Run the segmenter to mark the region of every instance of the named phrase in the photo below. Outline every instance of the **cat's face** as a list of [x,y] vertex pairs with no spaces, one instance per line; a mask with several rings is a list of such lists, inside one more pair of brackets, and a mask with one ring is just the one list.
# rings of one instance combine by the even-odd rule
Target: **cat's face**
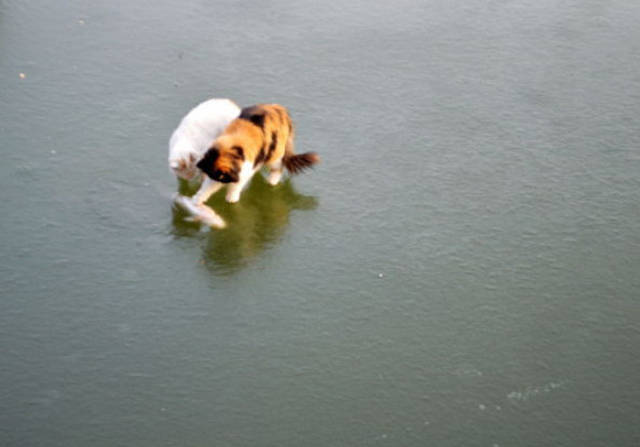
[[169,165],[172,171],[176,176],[186,180],[191,180],[198,174],[198,170],[196,164],[197,159],[194,154],[190,154],[184,157],[171,159],[169,161]]
[[214,144],[205,154],[203,158],[198,162],[197,167],[213,180],[223,183],[233,183],[238,182],[240,172],[244,158],[244,152],[241,146],[235,145],[230,145],[222,141],[218,140]]

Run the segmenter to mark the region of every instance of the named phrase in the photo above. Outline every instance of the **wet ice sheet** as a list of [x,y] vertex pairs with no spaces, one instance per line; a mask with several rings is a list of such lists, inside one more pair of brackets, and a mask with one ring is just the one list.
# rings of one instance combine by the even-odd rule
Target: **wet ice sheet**
[[[26,2],[0,2],[0,125],[2,147],[0,221],[0,337],[2,347],[0,417],[0,445],[302,445],[309,446],[346,445],[636,445],[639,437],[637,371],[640,220],[639,154],[638,4],[626,1],[394,2],[178,2]],[[324,164],[273,189],[257,176],[237,204],[226,204],[221,194],[207,203],[230,225],[223,231],[204,231],[170,202],[177,186],[166,165],[166,143],[175,124],[197,101],[214,96],[231,97],[243,105],[272,100],[288,106],[296,125],[298,150],[319,152]]]

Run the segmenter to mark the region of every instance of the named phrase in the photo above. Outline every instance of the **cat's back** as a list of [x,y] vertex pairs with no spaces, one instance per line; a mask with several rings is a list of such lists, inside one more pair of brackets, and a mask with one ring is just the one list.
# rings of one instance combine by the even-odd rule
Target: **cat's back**
[[221,99],[215,98],[203,102],[192,109],[182,120],[179,127],[186,131],[203,131],[212,134],[219,134],[233,120],[239,116],[241,110],[239,106],[229,99]]
[[232,121],[239,116],[241,110],[239,106],[229,99],[217,98],[213,98],[199,104],[192,109],[184,116],[171,136],[169,144],[170,152],[170,157],[172,152],[178,152],[186,150],[185,148],[198,152],[204,151],[208,146],[227,126]]

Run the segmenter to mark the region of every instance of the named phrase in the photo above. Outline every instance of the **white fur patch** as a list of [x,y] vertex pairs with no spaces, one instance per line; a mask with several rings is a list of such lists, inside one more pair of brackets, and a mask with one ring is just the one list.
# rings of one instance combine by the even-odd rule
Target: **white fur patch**
[[283,173],[283,169],[282,160],[276,162],[268,165],[270,172],[267,178],[268,183],[273,186],[277,185],[280,181]]
[[228,99],[214,99],[205,101],[193,108],[182,120],[171,136],[169,143],[169,167],[175,175],[184,179],[190,180],[199,174],[196,164],[210,147],[214,140],[218,137],[231,121],[238,117],[241,109],[232,101]]
[[224,184],[213,180],[208,177],[209,176],[204,175],[204,180],[201,185],[199,189],[193,197],[192,200],[196,205],[200,205],[207,201],[209,197],[220,189],[224,186]]
[[260,168],[254,169],[252,162],[246,161],[242,165],[239,174],[239,178],[238,182],[230,183],[227,190],[226,199],[227,202],[234,203],[238,201],[241,193],[243,189],[249,182],[253,176]]

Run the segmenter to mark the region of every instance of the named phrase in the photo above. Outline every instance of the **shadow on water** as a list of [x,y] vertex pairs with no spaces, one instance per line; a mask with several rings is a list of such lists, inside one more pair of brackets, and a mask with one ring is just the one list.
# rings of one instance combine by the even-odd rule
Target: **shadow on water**
[[[256,175],[249,186],[243,193],[238,203],[230,204],[224,201],[224,190],[218,193],[207,202],[226,222],[227,228],[220,230],[213,229],[209,230],[204,229],[201,224],[185,221],[189,214],[179,207],[173,206],[172,233],[177,237],[204,237],[203,246],[203,260],[206,267],[216,274],[231,274],[242,268],[263,251],[278,241],[288,225],[290,212],[294,210],[310,210],[316,208],[318,203],[317,198],[297,193],[289,179],[275,187],[270,186],[261,175]],[[179,187],[180,194],[192,195],[197,188],[181,180]]]

